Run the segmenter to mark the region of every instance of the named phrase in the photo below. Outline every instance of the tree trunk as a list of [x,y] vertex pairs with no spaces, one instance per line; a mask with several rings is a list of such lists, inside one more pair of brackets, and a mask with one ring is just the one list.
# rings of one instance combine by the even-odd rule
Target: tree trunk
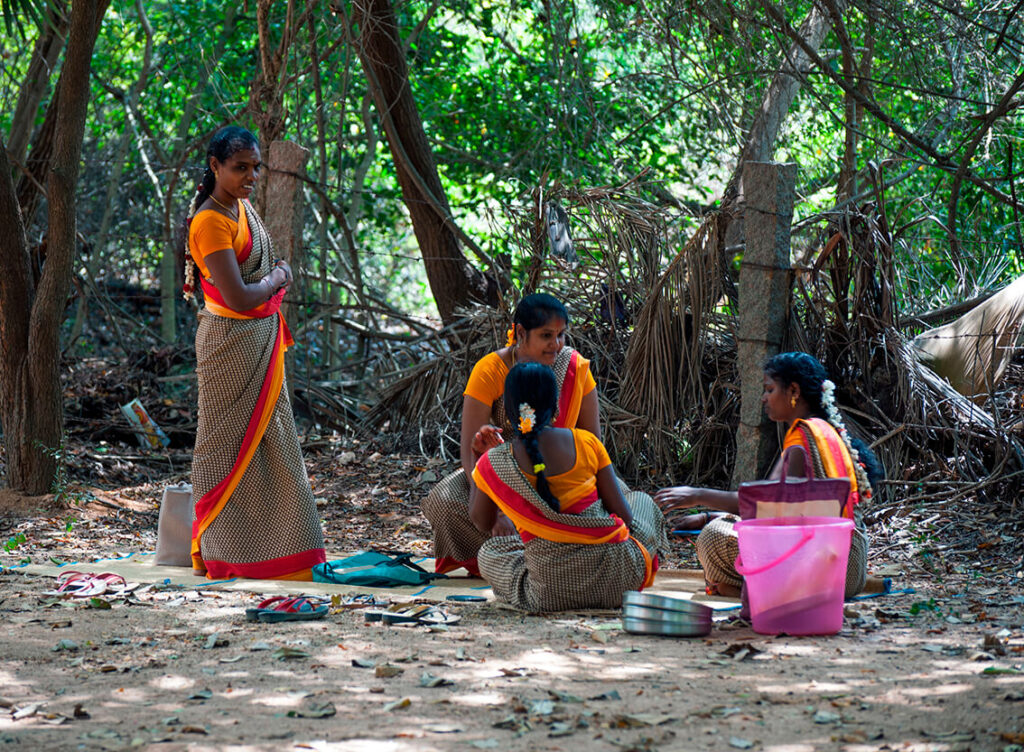
[[[748,161],[766,162],[771,161],[778,136],[785,118],[802,84],[805,73],[811,66],[809,57],[800,46],[794,44],[788,49],[763,98],[761,105],[748,133],[744,147],[725,194],[735,193],[742,197],[742,177],[744,163]],[[830,15],[815,3],[800,29],[800,34],[810,47],[818,49],[832,25]],[[835,0],[835,5],[840,11],[846,7],[845,0]],[[761,0],[763,4],[770,0]]]
[[368,87],[371,91],[388,140],[404,202],[409,212],[425,266],[429,283],[441,318],[446,323],[452,320],[456,308],[474,301],[497,306],[497,287],[495,282],[471,265],[462,252],[459,241],[462,236],[451,215],[428,140],[410,87],[404,51],[399,37],[395,14],[389,0],[357,0],[352,4],[355,45],[368,79]]
[[100,23],[110,0],[74,0],[72,5],[68,48],[55,98],[59,99],[47,188],[48,210],[48,252],[37,289],[33,290],[24,226],[10,176],[10,167],[4,151],[0,165],[0,218],[13,232],[5,233],[5,242],[0,247],[5,274],[0,275],[0,307],[4,312],[0,329],[0,407],[7,458],[7,481],[12,488],[35,496],[47,492],[55,478],[62,437],[63,421],[59,375],[59,331],[69,290],[76,242],[75,195],[89,94],[90,63]]
[[10,160],[16,164],[23,163],[37,112],[48,88],[56,62],[64,46],[68,20],[64,2],[56,2],[46,8],[46,16],[41,25],[39,36],[34,46],[30,63],[17,102],[13,118],[7,147]]
[[[720,252],[723,274],[727,274],[732,261],[726,250],[742,243],[743,232],[742,221],[737,214],[744,201],[742,178],[744,165],[748,162],[767,162],[772,160],[776,141],[785,118],[801,86],[805,72],[810,66],[810,57],[799,44],[793,44],[787,51],[766,92],[749,131],[742,151],[724,194],[722,205],[723,214],[731,219],[722,235]],[[830,14],[815,3],[798,32],[809,47],[817,51],[831,26]],[[846,0],[835,0],[834,7],[840,11],[846,7]],[[760,0],[763,7],[772,0]]]

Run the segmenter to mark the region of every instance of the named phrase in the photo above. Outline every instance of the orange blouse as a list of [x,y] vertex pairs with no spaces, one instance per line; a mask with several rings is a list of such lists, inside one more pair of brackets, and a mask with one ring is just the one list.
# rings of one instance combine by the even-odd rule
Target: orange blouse
[[[583,429],[570,429],[573,435],[576,457],[574,465],[571,469],[556,475],[547,475],[551,492],[559,501],[561,510],[564,511],[581,499],[596,491],[597,480],[596,475],[599,470],[610,465],[611,461],[606,449],[598,438],[592,433]],[[528,481],[536,488],[536,476],[527,472],[523,472]]]
[[236,222],[223,214],[211,209],[200,212],[193,216],[189,229],[189,247],[191,256],[205,279],[210,280],[210,274],[205,262],[205,256],[218,251],[233,249],[237,260],[242,261],[243,252],[249,241],[249,229],[243,201],[237,203],[240,221]]
[[[505,379],[509,372],[508,367],[497,352],[492,352],[482,358],[475,364],[464,391],[464,395],[472,397],[485,405],[490,406],[503,396]],[[587,369],[583,394],[588,394],[596,388],[596,382],[589,369]]]

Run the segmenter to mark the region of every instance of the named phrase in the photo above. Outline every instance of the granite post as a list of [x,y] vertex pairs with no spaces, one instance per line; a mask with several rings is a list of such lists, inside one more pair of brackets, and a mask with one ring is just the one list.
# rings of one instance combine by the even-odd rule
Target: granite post
[[736,437],[737,451],[732,483],[734,489],[741,482],[760,479],[766,476],[779,447],[775,427],[764,415],[761,400],[763,389],[763,362],[780,351],[788,326],[791,281],[790,240],[796,170],[796,164],[749,162],[744,167],[745,208],[744,213],[745,249],[739,277],[738,360],[741,394],[740,421]]

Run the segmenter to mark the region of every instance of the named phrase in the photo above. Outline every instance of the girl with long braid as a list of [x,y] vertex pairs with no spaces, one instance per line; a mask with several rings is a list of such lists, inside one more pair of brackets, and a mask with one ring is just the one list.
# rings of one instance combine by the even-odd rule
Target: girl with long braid
[[535,362],[551,367],[555,373],[559,391],[557,416],[553,422],[560,427],[586,429],[600,438],[598,394],[588,360],[565,342],[570,322],[569,313],[560,301],[546,293],[533,293],[522,298],[516,308],[505,346],[484,356],[474,365],[464,391],[460,436],[460,468],[437,483],[422,503],[422,510],[432,529],[436,572],[445,573],[464,567],[470,575],[479,575],[477,556],[480,546],[491,536],[503,536],[515,531],[505,515],[498,515],[493,530],[479,531],[469,518],[472,472],[478,458],[489,449],[500,444],[513,431],[504,408],[503,398],[506,376],[516,363]]
[[583,608],[619,608],[624,591],[640,589],[652,584],[660,556],[668,551],[664,518],[649,496],[636,491],[623,495],[607,452],[596,435],[580,428],[556,428],[552,424],[558,409],[559,389],[552,369],[534,361],[512,367],[504,383],[504,409],[513,427],[512,440],[490,449],[475,464],[469,514],[479,531],[490,531],[500,513],[509,517],[517,534],[488,538],[480,547],[477,558],[481,573],[490,583],[497,598],[525,611],[544,612]]
[[187,220],[185,298],[193,294],[197,269],[204,296],[196,337],[199,415],[192,470],[195,513],[192,536],[193,571],[211,578],[311,579],[311,567],[325,561],[322,530],[301,453],[284,375],[284,351],[293,343],[279,308],[293,276],[287,263],[274,257],[271,239],[249,200],[261,167],[260,151],[254,135],[242,128],[233,125],[216,132],[208,147],[205,174],[192,200]]
[[[772,357],[764,365],[764,391],[761,400],[769,419],[787,426],[782,447],[801,446],[811,461],[815,477],[850,478],[850,490],[842,509],[842,515],[855,521],[844,594],[849,598],[860,592],[865,585],[868,543],[862,521],[863,506],[872,497],[872,489],[882,478],[882,468],[872,452],[863,443],[849,435],[834,400],[834,386],[818,359],[804,352],[785,352]],[[697,556],[704,570],[709,591],[729,596],[740,595],[742,578],[735,569],[738,545],[734,524],[739,507],[738,492],[682,486],[659,490],[653,498],[664,512],[700,506],[729,513],[713,519],[704,526],[696,542]],[[805,470],[799,453],[792,453],[789,465],[790,476],[804,476]],[[781,479],[781,457],[772,470],[770,478]]]

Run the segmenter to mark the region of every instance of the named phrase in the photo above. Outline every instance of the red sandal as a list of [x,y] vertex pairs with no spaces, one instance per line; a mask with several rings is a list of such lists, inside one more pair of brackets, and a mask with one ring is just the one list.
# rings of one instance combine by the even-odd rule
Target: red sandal
[[328,608],[323,599],[311,596],[299,595],[297,596],[274,596],[263,601],[255,608],[246,609],[246,620],[254,622],[271,623],[290,621],[314,620],[324,618],[328,612]]

